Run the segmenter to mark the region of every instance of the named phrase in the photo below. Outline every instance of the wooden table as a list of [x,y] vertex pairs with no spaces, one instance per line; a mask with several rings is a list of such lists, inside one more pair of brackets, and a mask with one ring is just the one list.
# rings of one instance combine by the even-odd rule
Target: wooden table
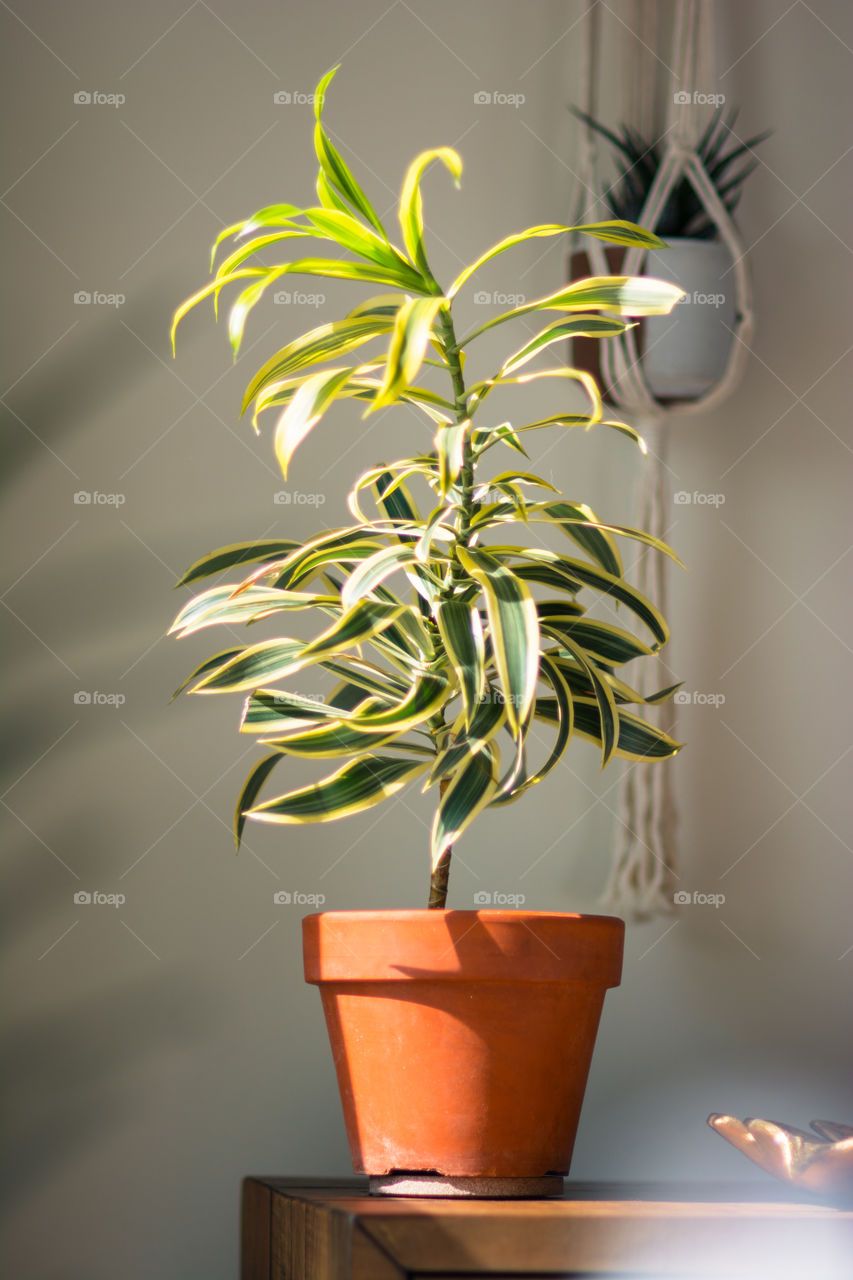
[[851,1280],[853,1276],[853,1212],[813,1203],[769,1182],[755,1186],[566,1183],[562,1199],[531,1201],[457,1201],[368,1197],[365,1179],[320,1180],[258,1177],[246,1179],[243,1186],[242,1280],[460,1280],[479,1276],[498,1280],[553,1280],[570,1277],[618,1277],[622,1280],[686,1280],[697,1276],[710,1280]]

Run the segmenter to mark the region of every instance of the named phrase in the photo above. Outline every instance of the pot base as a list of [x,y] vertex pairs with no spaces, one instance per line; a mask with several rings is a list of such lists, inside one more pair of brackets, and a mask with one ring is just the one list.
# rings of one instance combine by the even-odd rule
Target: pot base
[[410,1196],[437,1198],[468,1198],[499,1199],[548,1198],[563,1195],[563,1176],[554,1174],[537,1177],[456,1177],[425,1173],[397,1173],[369,1178],[369,1191],[371,1195]]

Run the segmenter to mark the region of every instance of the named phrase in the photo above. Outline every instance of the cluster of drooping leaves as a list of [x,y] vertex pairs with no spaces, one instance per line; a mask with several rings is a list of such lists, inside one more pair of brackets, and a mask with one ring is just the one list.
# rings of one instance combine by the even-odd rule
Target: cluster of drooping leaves
[[[585,112],[572,106],[571,111],[591,129],[606,138],[616,150],[620,168],[619,179],[604,195],[615,218],[636,221],[642,216],[664,156],[664,140],[649,140],[627,125],[621,125],[621,133],[611,130]],[[740,201],[744,182],[759,164],[758,160],[751,156],[754,148],[771,135],[767,130],[735,146],[726,146],[732,137],[738,112],[734,108],[727,116],[719,106],[696,144],[696,154],[730,217]],[[660,236],[711,239],[717,234],[717,226],[690,178],[686,174],[679,178],[666,198],[655,225]],[[739,169],[734,167],[738,161],[743,161]]]
[[[279,539],[226,546],[206,556],[183,575],[184,585],[236,567],[254,566],[248,576],[201,592],[182,609],[172,629],[183,637],[215,624],[245,623],[311,609],[326,619],[310,642],[284,636],[224,650],[200,665],[182,687],[201,694],[239,692],[246,698],[240,727],[267,749],[242,789],[235,820],[238,843],[246,819],[288,824],[331,821],[370,808],[415,780],[438,791],[431,841],[431,906],[444,904],[451,846],[483,808],[515,801],[554,769],[574,735],[598,743],[603,767],[614,755],[643,762],[670,757],[679,745],[627,707],[664,700],[675,688],[646,699],[614,672],[627,661],[657,652],[668,640],[666,623],[656,608],[625,581],[615,534],[667,552],[666,546],[644,532],[603,523],[585,503],[563,499],[550,483],[525,468],[524,435],[535,430],[606,425],[642,443],[628,424],[605,420],[598,388],[587,374],[563,367],[530,368],[540,353],[574,335],[605,337],[624,331],[627,317],[667,313],[682,294],[661,281],[617,276],[583,279],[491,319],[459,339],[452,309],[457,296],[484,263],[531,238],[565,235],[569,229],[555,224],[532,227],[493,246],[443,289],[432,273],[426,253],[420,184],[426,168],[438,161],[459,181],[462,160],[450,147],[423,152],[407,171],[398,207],[402,246],[396,246],[324,127],[321,110],[332,71],[321,81],[316,95],[317,207],[271,206],[221,233],[213,249],[212,280],[177,310],[174,325],[197,303],[239,283],[228,321],[232,346],[238,351],[249,312],[286,273],[377,283],[387,291],[292,341],[260,367],[247,388],[243,410],[276,411],[274,449],[285,477],[296,449],[339,399],[363,400],[366,414],[401,403],[422,411],[430,433],[417,455],[378,465],[356,478],[348,500],[353,524],[317,533],[307,542]],[[517,425],[490,420],[488,400],[495,387],[541,379],[570,379],[584,391],[588,408]],[[469,347],[488,329],[541,315],[546,326],[513,349],[492,376],[467,384],[463,370]],[[291,756],[343,761],[318,783],[259,799],[274,768]],[[645,638],[589,615],[578,597],[586,592],[626,609],[643,627]],[[620,245],[662,247],[656,236],[625,222],[573,228]],[[258,254],[303,239],[326,241],[338,254],[262,265]],[[558,529],[571,546],[566,553],[506,541],[509,525]],[[322,703],[287,689],[289,678],[318,667],[336,682]],[[534,720],[554,728],[553,748],[544,760],[528,761],[528,736]],[[493,448],[511,453],[510,467],[482,479],[481,462]],[[424,386],[421,376],[436,365],[448,378],[444,394]]]

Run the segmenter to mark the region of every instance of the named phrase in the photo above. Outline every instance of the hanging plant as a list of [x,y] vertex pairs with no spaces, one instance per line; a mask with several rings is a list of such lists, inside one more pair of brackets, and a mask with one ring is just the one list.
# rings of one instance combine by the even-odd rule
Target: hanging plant
[[[614,218],[637,222],[641,219],[664,156],[665,139],[649,140],[625,123],[620,126],[620,132],[615,132],[575,106],[570,106],[572,113],[590,128],[608,140],[614,148],[620,172],[616,181],[602,195]],[[745,181],[760,163],[751,153],[773,132],[768,130],[727,149],[739,111],[733,108],[727,115],[719,106],[696,145],[696,154],[729,216],[733,216],[741,197]],[[717,228],[690,179],[685,174],[675,183],[658,216],[655,233],[664,238],[715,239]],[[745,161],[738,170],[738,161]]]

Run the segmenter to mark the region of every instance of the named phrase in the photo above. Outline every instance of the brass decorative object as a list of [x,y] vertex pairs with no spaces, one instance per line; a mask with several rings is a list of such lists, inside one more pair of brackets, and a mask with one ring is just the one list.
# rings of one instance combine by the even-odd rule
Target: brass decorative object
[[810,1122],[812,1134],[778,1122],[748,1118],[743,1121],[731,1116],[713,1113],[707,1118],[710,1126],[757,1165],[779,1180],[831,1200],[853,1203],[853,1126],[834,1122],[815,1120]]

